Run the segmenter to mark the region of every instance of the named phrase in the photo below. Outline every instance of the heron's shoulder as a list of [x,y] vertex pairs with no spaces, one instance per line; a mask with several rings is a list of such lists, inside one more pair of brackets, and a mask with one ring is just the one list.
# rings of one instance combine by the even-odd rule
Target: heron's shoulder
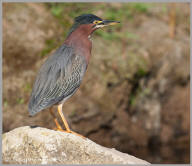
[[62,45],[56,49],[56,50],[53,54],[53,56],[72,56],[70,55],[74,54],[74,49],[72,47],[65,44]]
[[45,61],[43,66],[46,65],[52,65],[57,62],[63,60],[61,61],[69,59],[74,53],[74,49],[71,47],[67,45],[64,44],[59,47],[49,55],[48,54],[48,58]]

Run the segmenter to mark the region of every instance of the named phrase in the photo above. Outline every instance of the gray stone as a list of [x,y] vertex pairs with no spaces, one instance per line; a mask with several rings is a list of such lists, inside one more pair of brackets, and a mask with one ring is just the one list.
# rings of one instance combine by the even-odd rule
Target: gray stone
[[2,143],[3,147],[2,152],[3,159],[3,163],[10,164],[150,164],[150,163],[127,154],[118,151],[114,149],[111,149],[101,146],[86,138],[84,139],[78,136],[64,132],[56,131],[39,127],[33,128],[26,126],[17,128],[7,133],[3,134],[3,139]]

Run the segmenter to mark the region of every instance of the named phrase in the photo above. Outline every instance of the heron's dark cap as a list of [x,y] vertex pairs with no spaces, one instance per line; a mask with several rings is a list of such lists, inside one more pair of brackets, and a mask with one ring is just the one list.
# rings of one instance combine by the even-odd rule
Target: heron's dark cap
[[90,24],[94,22],[95,20],[102,21],[102,19],[95,15],[91,14],[83,14],[75,18],[75,24],[78,24],[76,23],[81,24]]

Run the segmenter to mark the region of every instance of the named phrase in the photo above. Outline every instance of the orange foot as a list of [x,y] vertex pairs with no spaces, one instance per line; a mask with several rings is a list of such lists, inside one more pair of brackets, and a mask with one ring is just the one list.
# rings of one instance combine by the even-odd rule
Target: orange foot
[[69,133],[79,136],[84,139],[85,139],[87,138],[77,133],[70,130],[65,130],[58,128],[54,129],[57,131],[59,131]]

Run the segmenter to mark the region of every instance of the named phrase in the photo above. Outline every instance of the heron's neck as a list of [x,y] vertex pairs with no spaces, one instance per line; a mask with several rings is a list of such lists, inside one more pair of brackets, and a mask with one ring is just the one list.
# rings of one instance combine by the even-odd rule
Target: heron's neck
[[92,43],[89,38],[90,38],[90,36],[93,32],[94,30],[90,27],[93,25],[87,24],[83,25],[81,25],[76,29],[70,33],[64,43],[72,47],[80,54],[81,54],[86,57],[86,58],[88,61],[91,55]]
[[[92,30],[92,26],[94,25],[90,24],[84,24],[77,27],[77,28],[73,30],[70,30],[70,32],[68,36],[67,37],[66,42],[72,44],[80,43],[88,41],[86,40],[89,39],[94,30],[93,28]],[[73,27],[71,28],[73,29]]]

